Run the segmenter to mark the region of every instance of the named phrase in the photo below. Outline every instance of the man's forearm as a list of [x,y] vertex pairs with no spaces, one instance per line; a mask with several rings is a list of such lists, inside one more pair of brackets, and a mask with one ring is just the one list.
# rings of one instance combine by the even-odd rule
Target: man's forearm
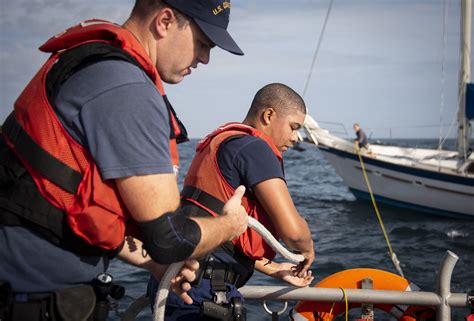
[[191,256],[193,258],[199,258],[213,251],[225,242],[230,241],[238,235],[235,225],[232,224],[232,221],[229,217],[223,216],[217,217],[205,217],[193,218],[198,224],[201,230],[201,239],[199,243],[196,247]]
[[125,262],[130,264],[150,271],[156,278],[160,278],[166,270],[167,265],[161,265],[153,261],[149,255],[143,250],[143,244],[141,241],[130,236],[126,236],[124,245],[122,249],[118,254],[118,258]]
[[299,225],[299,233],[293,233],[289,235],[282,235],[282,238],[286,245],[292,249],[298,251],[302,253],[314,252],[313,242],[311,233],[307,224],[305,220],[300,217],[301,222]]
[[266,258],[261,258],[263,259],[257,260],[255,262],[255,268],[256,270],[269,276],[273,276],[275,272],[279,271],[279,263],[278,263]]
[[313,239],[312,241],[311,237],[307,237],[305,238],[301,238],[296,240],[292,240],[287,243],[288,246],[292,249],[302,253],[307,253],[314,252]]

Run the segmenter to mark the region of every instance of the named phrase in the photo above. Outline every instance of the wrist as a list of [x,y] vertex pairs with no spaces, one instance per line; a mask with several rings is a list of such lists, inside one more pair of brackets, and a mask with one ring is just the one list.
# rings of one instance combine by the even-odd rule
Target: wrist
[[222,240],[225,241],[231,241],[237,237],[239,236],[238,222],[235,222],[235,220],[232,215],[223,215],[225,216],[220,216],[222,225],[225,228],[221,229],[222,233]]

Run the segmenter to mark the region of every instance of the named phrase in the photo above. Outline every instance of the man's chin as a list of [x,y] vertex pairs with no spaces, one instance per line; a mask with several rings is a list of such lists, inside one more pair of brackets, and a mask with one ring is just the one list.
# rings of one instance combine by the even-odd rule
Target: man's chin
[[162,78],[162,81],[168,84],[177,84],[179,83],[183,80],[185,76],[176,76],[174,77],[170,77]]

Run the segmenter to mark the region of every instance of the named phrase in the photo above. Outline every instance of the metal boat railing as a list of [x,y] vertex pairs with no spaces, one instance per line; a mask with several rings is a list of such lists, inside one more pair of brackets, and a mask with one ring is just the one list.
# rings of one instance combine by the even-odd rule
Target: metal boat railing
[[[451,293],[451,279],[453,270],[459,256],[448,250],[442,261],[438,275],[437,288],[437,292],[409,291],[375,290],[361,289],[344,289],[348,301],[354,303],[380,303],[410,305],[425,306],[431,306],[436,307],[437,312],[436,321],[451,321],[451,307],[471,307],[474,302],[474,294],[462,293]],[[272,300],[298,300],[328,302],[344,302],[344,294],[342,290],[337,288],[301,288],[278,286],[244,286],[240,290],[245,299]]]
[[[300,288],[285,286],[245,286],[239,289],[243,296],[247,300],[263,300],[264,302],[269,300],[294,301],[302,300],[306,301],[329,302],[344,302],[346,296],[349,303],[364,303],[369,304],[373,303],[420,306],[430,306],[436,308],[436,321],[451,321],[451,309],[454,307],[461,307],[474,309],[474,293],[451,293],[451,282],[452,274],[455,265],[459,257],[448,249],[441,263],[438,275],[436,292],[412,291],[376,290],[364,289],[350,289],[330,288],[316,288],[312,287]],[[141,310],[150,305],[147,297],[143,296],[132,304],[121,318],[122,321],[129,321],[134,320]]]
[[340,137],[347,138],[349,137],[349,134],[344,124],[340,122],[324,121],[318,120],[318,123],[323,125],[322,127],[328,130],[333,134]]

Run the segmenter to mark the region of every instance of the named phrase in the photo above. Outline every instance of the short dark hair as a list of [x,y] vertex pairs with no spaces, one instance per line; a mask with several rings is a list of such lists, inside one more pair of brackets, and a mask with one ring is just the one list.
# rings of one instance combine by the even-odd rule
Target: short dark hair
[[288,86],[280,83],[271,83],[261,88],[256,94],[253,100],[247,116],[256,116],[260,110],[270,107],[274,108],[278,112],[288,114],[294,110],[298,110],[305,114],[307,111],[304,101],[300,95]]
[[189,23],[189,17],[177,10],[168,5],[164,2],[160,0],[136,0],[132,11],[131,15],[140,18],[146,18],[149,14],[157,11],[167,7],[172,9],[176,16],[179,28],[183,28],[185,26]]

